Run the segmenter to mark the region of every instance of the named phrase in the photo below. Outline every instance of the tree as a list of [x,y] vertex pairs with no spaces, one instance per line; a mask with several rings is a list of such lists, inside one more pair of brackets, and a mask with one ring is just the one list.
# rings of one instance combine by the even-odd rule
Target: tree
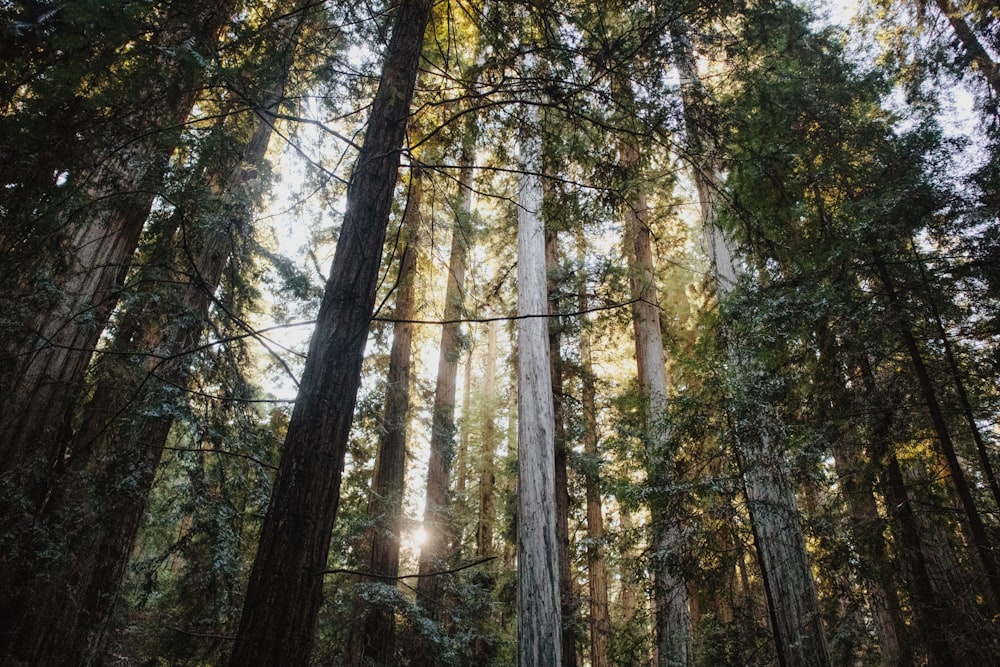
[[346,212],[291,420],[251,576],[230,664],[305,665],[308,659],[322,594],[323,575],[331,529],[336,516],[344,457],[360,379],[360,373],[399,158],[431,6],[429,0],[404,0],[397,9],[379,86],[374,100],[363,145],[349,183]]
[[[2,471],[13,490],[2,509],[4,522],[14,521],[18,506],[26,502],[37,507],[44,501],[51,469],[58,465],[65,452],[75,398],[83,388],[85,372],[102,333],[117,302],[136,247],[157,193],[161,191],[167,164],[178,143],[180,131],[203,87],[212,55],[217,53],[221,33],[233,10],[230,3],[167,8],[155,20],[155,42],[141,55],[117,64],[134,91],[150,77],[164,77],[168,83],[148,99],[114,119],[115,128],[96,142],[84,165],[68,165],[77,171],[66,175],[80,199],[56,224],[61,246],[55,256],[44,253],[18,267],[19,272],[2,288],[6,297],[32,299],[36,277],[46,275],[52,280],[47,299],[24,317],[23,328],[5,341],[5,357],[14,361],[0,375],[4,391],[0,412]],[[52,229],[27,230],[20,224],[7,243],[32,245],[32,235],[53,233]]]
[[555,508],[554,415],[548,340],[545,247],[544,225],[542,220],[541,143],[538,137],[538,114],[535,106],[526,106],[525,115],[528,124],[520,145],[521,175],[518,196],[518,258],[517,277],[518,299],[518,479],[517,502],[518,571],[518,664],[557,667],[561,664],[562,638],[557,534]]
[[[405,468],[407,453],[406,443],[410,410],[410,375],[413,323],[415,308],[415,278],[420,242],[422,178],[419,164],[411,164],[407,201],[400,227],[402,245],[396,287],[393,332],[383,416],[383,431],[379,441],[368,512],[372,525],[367,532],[364,548],[367,552],[365,569],[379,585],[385,585],[395,589],[398,574]],[[371,609],[362,609],[356,619],[353,632],[359,633],[361,649],[359,659],[381,665],[391,664],[394,645],[395,611],[391,605],[378,605]]]

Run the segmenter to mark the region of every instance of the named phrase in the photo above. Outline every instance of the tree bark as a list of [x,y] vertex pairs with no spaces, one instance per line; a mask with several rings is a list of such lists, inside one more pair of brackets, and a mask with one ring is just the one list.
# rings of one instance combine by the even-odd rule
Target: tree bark
[[322,596],[323,576],[332,528],[337,512],[342,471],[358,388],[367,333],[374,305],[380,263],[403,140],[418,69],[424,34],[431,14],[431,0],[402,0],[398,7],[362,149],[348,185],[346,211],[333,262],[310,347],[253,566],[230,664],[236,667],[251,665],[307,665]]
[[[30,589],[15,641],[20,655],[34,664],[90,664],[96,657],[111,615],[173,417],[168,414],[156,414],[155,405],[165,400],[163,387],[185,387],[191,367],[185,351],[195,348],[205,329],[210,306],[237,237],[249,234],[249,203],[246,190],[252,186],[265,155],[272,132],[272,119],[257,118],[235,163],[199,172],[223,217],[217,221],[216,211],[190,210],[175,213],[158,233],[159,241],[136,280],[138,292],[130,307],[122,313],[110,353],[99,357],[94,374],[97,379],[70,448],[65,473],[58,477],[42,519],[53,535],[58,535],[65,553],[56,572],[36,571],[21,583]],[[284,78],[290,63],[285,63],[278,87],[259,108],[269,111],[283,99]],[[174,238],[180,217],[188,218],[181,242]],[[178,285],[178,289],[163,295],[162,285]],[[135,353],[147,354],[134,362]]]
[[[366,534],[367,557],[366,570],[376,576],[368,579],[395,590],[398,576],[406,454],[407,427],[410,404],[410,371],[415,300],[415,277],[420,249],[421,167],[413,162],[410,167],[410,184],[401,226],[403,244],[396,289],[393,332],[381,431],[368,511],[372,526]],[[361,662],[389,667],[393,659],[395,620],[394,609],[381,604],[361,611],[356,616],[355,632],[361,632]]]
[[[645,405],[644,416],[648,483],[654,487],[657,493],[651,504],[654,560],[654,618],[658,663],[664,667],[691,665],[693,660],[688,595],[685,583],[672,571],[679,556],[681,533],[677,510],[677,490],[678,478],[664,421],[667,410],[667,383],[658,297],[656,288],[646,198],[641,186],[630,184],[625,215],[626,249],[630,275],[635,351],[639,385]],[[622,150],[622,165],[633,179],[638,177],[640,160],[637,147],[629,142]]]
[[483,558],[494,555],[493,530],[495,521],[494,498],[495,479],[494,474],[494,462],[497,446],[497,431],[494,412],[497,403],[496,390],[496,363],[498,322],[494,320],[488,323],[487,353],[483,387],[482,434],[482,443],[479,476],[479,507],[476,540],[476,558]]
[[[599,461],[595,380],[592,364],[592,350],[588,321],[583,321],[580,334],[581,384],[581,403],[583,415],[583,449],[588,461],[585,477],[586,498],[587,506],[588,568],[590,651],[591,667],[610,667],[609,652],[610,619],[608,604],[607,568],[604,557],[604,532]],[[585,238],[581,226],[576,235],[579,271],[577,311],[588,312],[589,306],[584,268],[586,253]]]
[[[455,407],[458,364],[461,353],[461,329],[458,321],[464,310],[464,297],[466,266],[472,207],[472,168],[466,168],[460,173],[459,192],[459,204],[452,236],[443,318],[447,323],[442,326],[439,348],[439,358],[432,415],[432,424],[424,519],[425,543],[421,549],[418,572],[423,575],[446,569],[449,558],[449,546],[452,542],[452,531],[449,489],[456,434]],[[439,576],[421,576],[417,585],[418,596],[432,618],[438,618],[439,588]],[[471,149],[463,157],[463,163],[471,167],[472,158]]]
[[564,407],[563,403],[564,387],[563,361],[561,351],[561,322],[558,316],[559,304],[554,297],[558,287],[555,282],[560,262],[558,235],[554,230],[546,230],[545,237],[546,267],[549,312],[548,331],[551,382],[553,397],[554,437],[554,480],[561,608],[563,621],[562,638],[562,667],[576,667],[576,638],[572,620],[575,608],[570,550],[568,472]]
[[560,667],[561,661],[562,631],[558,569],[558,544],[555,509],[554,422],[546,314],[547,308],[544,225],[542,221],[541,146],[537,133],[538,113],[534,106],[526,110],[527,124],[522,133],[520,186],[518,196],[518,264],[517,269],[518,311],[517,337],[518,351],[518,507],[517,521],[518,543],[518,664],[524,667]]
[[1000,571],[993,553],[993,545],[976,505],[963,469],[958,457],[931,378],[912,332],[903,318],[903,314],[892,278],[883,259],[877,255],[874,260],[876,270],[885,289],[891,311],[897,321],[898,330],[911,361],[931,422],[941,447],[941,453],[947,464],[952,484],[961,504],[973,553],[978,560],[985,575],[990,592],[990,598],[987,607],[993,614],[1000,602]]
[[[731,341],[727,353],[729,364],[740,386],[730,398],[734,411],[748,421],[737,425],[736,446],[769,607],[772,629],[780,664],[789,667],[827,667],[830,663],[801,523],[788,468],[773,431],[779,418],[768,405],[760,406],[761,396],[746,396],[744,387],[766,387],[765,378],[737,341]],[[702,206],[702,222],[718,300],[722,300],[734,287],[742,272],[731,245],[715,219],[715,202],[719,194],[718,163],[706,110],[707,98],[696,69],[686,26],[678,19],[672,32],[676,55],[675,60],[681,73],[681,90],[689,159]]]
[[[17,504],[39,507],[44,501],[51,472],[61,461],[71,431],[74,406],[83,390],[86,370],[117,301],[156,194],[160,191],[166,166],[180,139],[180,130],[199,94],[205,74],[203,68],[192,74],[171,56],[179,45],[191,43],[207,54],[214,54],[221,30],[229,17],[231,3],[225,2],[216,8],[170,12],[160,27],[157,63],[178,95],[162,95],[150,106],[137,110],[134,116],[118,119],[126,142],[121,135],[108,138],[116,144],[107,156],[93,156],[98,165],[83,186],[85,203],[64,222],[67,238],[62,254],[66,266],[60,266],[58,260],[38,268],[48,272],[53,299],[28,322],[28,336],[4,342],[15,347],[4,352],[17,362],[0,371],[0,474],[11,481],[12,498],[2,503],[0,522],[16,521]],[[37,290],[35,282],[20,289]]]

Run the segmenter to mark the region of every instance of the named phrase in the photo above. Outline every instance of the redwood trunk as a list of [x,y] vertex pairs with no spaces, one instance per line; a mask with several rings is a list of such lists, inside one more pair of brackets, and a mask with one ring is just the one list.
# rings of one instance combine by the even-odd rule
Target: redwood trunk
[[[463,169],[460,181],[460,204],[452,235],[443,319],[439,349],[439,359],[432,416],[432,424],[424,519],[425,544],[421,548],[417,589],[422,604],[426,605],[431,617],[437,617],[439,594],[439,576],[428,576],[445,568],[449,558],[448,547],[452,542],[449,488],[456,435],[455,408],[458,363],[461,352],[459,319],[462,315],[464,307],[463,299],[472,192],[472,169]],[[463,162],[471,165],[471,156],[466,155]]]
[[[198,225],[186,231],[186,246],[197,254],[191,267],[186,258],[173,257],[178,213],[159,232],[159,242],[137,283],[148,290],[171,284],[184,286],[176,296],[139,292],[132,308],[123,313],[111,354],[101,357],[95,370],[96,385],[83,413],[84,419],[73,438],[72,456],[45,510],[45,523],[64,540],[67,560],[57,573],[38,573],[42,583],[33,586],[18,628],[18,653],[36,664],[89,664],[95,660],[110,618],[173,418],[169,415],[149,416],[143,408],[163,400],[161,387],[185,387],[191,369],[185,351],[195,348],[205,329],[210,304],[231,253],[235,237],[247,233],[249,210],[239,201],[263,161],[272,130],[271,120],[258,119],[252,136],[231,172],[209,176],[226,212],[225,222]],[[156,350],[140,364],[129,363],[128,352]],[[267,106],[280,102],[280,92]],[[161,266],[174,267],[162,275]]]
[[972,495],[965,473],[959,460],[931,378],[912,332],[907,324],[902,319],[903,315],[892,279],[882,257],[875,256],[875,267],[886,292],[892,314],[896,317],[899,333],[909,356],[933,427],[941,447],[941,453],[946,461],[953,487],[962,507],[968,534],[974,556],[978,558],[991,594],[986,608],[994,610],[1000,602],[1000,572],[993,554],[993,546]]
[[[650,507],[653,526],[654,615],[657,656],[659,665],[682,666],[693,664],[689,603],[685,582],[677,577],[670,564],[678,556],[680,545],[679,505],[675,490],[678,479],[667,432],[664,424],[667,408],[667,385],[661,325],[645,193],[637,184],[630,185],[625,215],[626,249],[630,275],[635,351],[639,385],[645,405],[644,424],[646,442],[647,476],[650,484],[660,490]],[[622,164],[633,178],[638,178],[640,161],[637,147],[630,143],[623,150]]]
[[575,608],[570,550],[568,473],[564,409],[563,400],[564,384],[563,361],[561,353],[561,321],[558,315],[559,305],[553,296],[557,289],[555,281],[560,259],[557,232],[549,230],[545,234],[545,243],[549,315],[548,332],[551,383],[553,392],[555,489],[555,502],[561,608],[563,620],[562,637],[562,663],[564,667],[576,667],[576,640],[573,619]]
[[[124,147],[117,147],[94,171],[85,190],[86,204],[67,225],[66,267],[48,266],[54,300],[29,323],[30,338],[10,354],[20,362],[0,371],[0,386],[4,387],[0,409],[0,472],[16,482],[15,495],[24,494],[35,507],[44,501],[50,473],[60,462],[69,437],[74,408],[84,386],[85,373],[100,338],[117,303],[123,283],[168,162],[180,139],[180,130],[200,91],[203,71],[187,78],[177,73],[184,69],[163,55],[160,64],[173,84],[183,88],[178,96],[162,95],[156,103],[121,122],[128,133]],[[161,28],[161,52],[170,54],[178,45],[192,43],[209,55],[215,52],[220,31],[229,17],[229,3],[225,2],[215,11],[181,17],[170,15]],[[12,520],[12,507],[4,506],[2,520]]]
[[253,566],[230,664],[236,667],[247,665],[307,665],[322,597],[323,578],[332,528],[337,512],[343,466],[361,374],[361,365],[376,293],[382,253],[403,140],[418,69],[423,39],[431,11],[431,0],[402,0],[398,8],[364,142],[348,186],[346,210],[331,270],[312,339]]
[[524,667],[559,667],[561,663],[562,634],[558,567],[558,544],[555,507],[554,422],[546,314],[548,309],[546,286],[545,240],[542,220],[541,155],[541,145],[537,135],[538,115],[535,107],[528,107],[529,123],[521,147],[522,172],[518,197],[518,264],[517,268],[518,314],[517,334],[518,356],[518,512],[517,519],[518,541],[518,664]]
[[[420,242],[421,169],[415,164],[410,167],[411,175],[409,193],[402,221],[403,246],[396,288],[395,319],[383,413],[383,419],[368,511],[373,527],[368,531],[366,571],[375,575],[373,581],[395,588],[399,569],[400,541],[406,457],[406,442],[410,400],[410,373],[415,295],[415,278]],[[394,646],[395,610],[380,603],[373,608],[361,610],[357,622],[361,635],[361,659],[377,665],[391,666]]]
[[[736,445],[765,591],[779,663],[784,667],[827,667],[830,663],[800,517],[788,468],[773,431],[779,417],[770,413],[771,407],[759,404],[761,397],[738,394],[731,397],[737,412],[749,420],[737,426]],[[683,112],[686,126],[686,142],[694,180],[701,199],[703,232],[713,271],[717,298],[721,301],[734,287],[741,273],[730,242],[716,223],[714,203],[719,191],[718,164],[714,143],[707,129],[706,96],[697,71],[686,27],[679,19],[672,34],[676,50],[676,61],[681,74]],[[727,352],[729,362],[742,387],[767,386],[762,372],[740,348],[740,341],[732,341]]]
[[[608,642],[610,633],[610,621],[608,605],[607,570],[604,558],[604,534],[598,445],[596,393],[592,361],[592,353],[588,321],[583,321],[580,334],[581,380],[582,387],[581,403],[583,414],[583,449],[588,461],[585,477],[587,511],[589,618],[591,667],[610,667]],[[583,314],[590,308],[584,269],[586,252],[583,232],[581,227],[577,233],[577,250],[581,276],[578,282],[578,297],[577,310]]]
[[487,353],[483,392],[482,431],[482,444],[479,474],[479,512],[477,524],[476,553],[478,559],[494,555],[493,530],[495,520],[494,499],[495,478],[494,473],[494,461],[497,445],[497,430],[494,411],[497,405],[496,390],[496,362],[498,321],[492,321],[488,324]]

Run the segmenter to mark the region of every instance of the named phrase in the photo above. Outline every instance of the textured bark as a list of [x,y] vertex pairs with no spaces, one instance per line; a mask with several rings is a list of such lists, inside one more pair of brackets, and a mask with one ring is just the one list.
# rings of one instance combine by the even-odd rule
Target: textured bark
[[[737,413],[749,418],[753,416],[752,422],[738,425],[736,444],[766,594],[779,663],[784,667],[827,667],[830,663],[801,523],[787,464],[773,432],[779,417],[770,413],[770,406],[760,406],[760,396],[733,395],[732,399]],[[672,32],[677,64],[681,73],[683,109],[689,160],[702,205],[702,222],[706,245],[711,263],[717,298],[721,300],[731,291],[742,272],[731,245],[716,223],[714,202],[719,193],[718,160],[706,112],[706,95],[697,72],[686,26],[678,19]],[[734,340],[728,349],[729,365],[743,387],[767,386],[752,362]]]
[[[424,575],[446,569],[449,558],[448,547],[452,542],[451,515],[449,489],[456,434],[455,407],[458,363],[461,352],[459,319],[464,311],[464,290],[472,198],[472,169],[463,169],[460,177],[459,204],[452,236],[443,319],[447,322],[442,327],[439,348],[439,359],[432,416],[432,427],[426,491],[424,522],[425,542],[421,550],[419,562],[419,574]],[[418,595],[432,617],[437,617],[439,596],[439,576],[421,576],[417,585]],[[462,161],[471,165],[471,155],[467,154]]]
[[[583,452],[590,462],[585,480],[587,511],[588,561],[590,656],[591,667],[610,667],[608,642],[610,631],[610,620],[608,602],[607,568],[604,558],[604,534],[598,444],[596,393],[592,361],[592,350],[588,323],[584,321],[580,332],[581,394],[581,404],[583,415]],[[589,304],[585,274],[581,269],[578,287],[577,311],[588,312]],[[578,265],[583,266],[586,253],[586,243],[581,226],[576,234]]]
[[[738,446],[743,459],[741,469],[761,567],[764,574],[777,650],[782,658],[781,664],[791,667],[826,667],[830,665],[816,592],[807,556],[800,516],[783,453],[774,445],[773,436],[765,430],[767,424],[760,421],[750,426],[752,432],[741,434]],[[750,372],[744,367],[740,372]]]
[[[180,130],[199,93],[204,71],[188,72],[170,56],[180,44],[191,44],[209,56],[216,51],[220,30],[229,17],[232,3],[224,2],[210,10],[180,9],[166,16],[159,32],[159,66],[172,87],[179,87],[177,95],[163,95],[130,117],[118,119],[125,141],[121,135],[108,138],[116,143],[105,156],[93,156],[98,165],[83,186],[85,203],[65,221],[66,239],[61,258],[40,269],[48,271],[51,299],[27,324],[29,335],[5,342],[4,355],[17,361],[0,372],[0,473],[8,480],[14,502],[38,506],[44,501],[50,472],[61,460],[70,431],[73,409],[83,388],[86,370],[101,335],[120,296],[120,291],[156,193],[161,189],[164,171],[179,139]],[[15,507],[4,503],[2,520],[11,521]],[[29,298],[39,286],[33,282],[21,287]]]
[[[667,407],[667,385],[659,303],[656,288],[646,198],[641,186],[631,185],[625,215],[626,249],[630,275],[635,352],[639,385],[645,404],[645,421],[647,477],[658,493],[650,506],[653,525],[654,575],[654,617],[658,664],[683,667],[693,661],[688,596],[685,583],[672,572],[670,563],[678,557],[680,546],[680,527],[675,515],[678,478],[670,450],[669,435],[663,425]],[[640,158],[635,144],[627,144],[622,151],[622,165],[633,178],[638,177]]]
[[[410,402],[410,373],[415,296],[415,278],[420,242],[421,170],[415,163],[410,169],[410,184],[402,221],[402,251],[396,288],[393,333],[381,430],[368,510],[369,520],[373,522],[364,539],[367,554],[365,571],[378,576],[367,579],[395,589],[399,567],[400,541],[406,457],[407,426]],[[367,664],[391,666],[394,646],[395,610],[382,605],[377,605],[357,613],[354,631],[361,634],[361,660]]]
[[[209,308],[237,238],[249,232],[249,204],[245,196],[263,162],[272,131],[270,119],[257,118],[237,162],[212,173],[200,172],[219,205],[221,220],[206,212],[189,211],[182,244],[174,238],[181,213],[174,214],[159,233],[159,241],[136,280],[138,293],[120,317],[110,354],[102,355],[95,366],[96,382],[70,449],[71,455],[46,507],[43,521],[63,542],[66,553],[57,572],[35,572],[41,582],[29,583],[30,591],[15,639],[18,654],[34,664],[89,664],[95,660],[112,612],[173,417],[156,412],[165,387],[185,387],[191,370],[185,351],[195,348],[206,326]],[[280,88],[261,108],[275,106],[283,96]],[[156,293],[164,285],[178,285],[170,294]],[[155,351],[135,362],[134,352]]]
[[842,496],[848,508],[848,521],[852,541],[866,567],[862,579],[884,665],[898,667],[909,667],[915,664],[911,645],[907,640],[907,628],[898,593],[892,577],[893,565],[886,548],[884,532],[885,523],[879,513],[873,492],[875,480],[869,466],[849,443],[839,440],[833,443],[834,461]]
[[381,258],[401,150],[431,6],[430,0],[403,0],[398,7],[363,145],[348,186],[346,212],[296,400],[251,575],[230,663],[234,667],[252,664],[294,666],[307,664],[322,596],[323,570],[327,559],[331,529],[336,517],[344,459],[358,390],[366,338],[373,309]]
[[553,296],[556,292],[555,277],[559,267],[560,257],[558,234],[551,229],[545,232],[545,242],[548,300],[549,309],[548,332],[551,383],[553,396],[554,438],[554,481],[561,609],[563,618],[562,639],[562,667],[576,667],[576,640],[573,619],[576,604],[574,595],[570,553],[568,473],[564,407],[563,403],[564,387],[564,373],[561,349],[561,322],[558,316],[559,305]]
[[524,128],[520,147],[522,172],[518,197],[518,260],[517,273],[518,307],[517,339],[518,351],[518,512],[517,519],[518,541],[518,664],[527,667],[560,667],[562,642],[556,518],[553,500],[555,496],[554,465],[554,422],[546,314],[548,306],[546,288],[545,241],[542,219],[541,156],[541,145],[537,135],[538,110],[530,106],[526,111],[528,126]]

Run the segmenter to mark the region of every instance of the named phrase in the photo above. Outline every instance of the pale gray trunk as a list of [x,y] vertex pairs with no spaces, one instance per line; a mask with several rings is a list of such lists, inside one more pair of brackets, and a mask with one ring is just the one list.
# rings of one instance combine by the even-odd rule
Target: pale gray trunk
[[562,642],[554,479],[554,421],[548,339],[545,240],[542,218],[541,147],[537,132],[539,114],[534,106],[525,107],[526,126],[522,128],[521,157],[521,174],[518,197],[518,259],[517,274],[518,308],[517,340],[518,350],[518,555],[518,666],[523,667],[559,667]]

